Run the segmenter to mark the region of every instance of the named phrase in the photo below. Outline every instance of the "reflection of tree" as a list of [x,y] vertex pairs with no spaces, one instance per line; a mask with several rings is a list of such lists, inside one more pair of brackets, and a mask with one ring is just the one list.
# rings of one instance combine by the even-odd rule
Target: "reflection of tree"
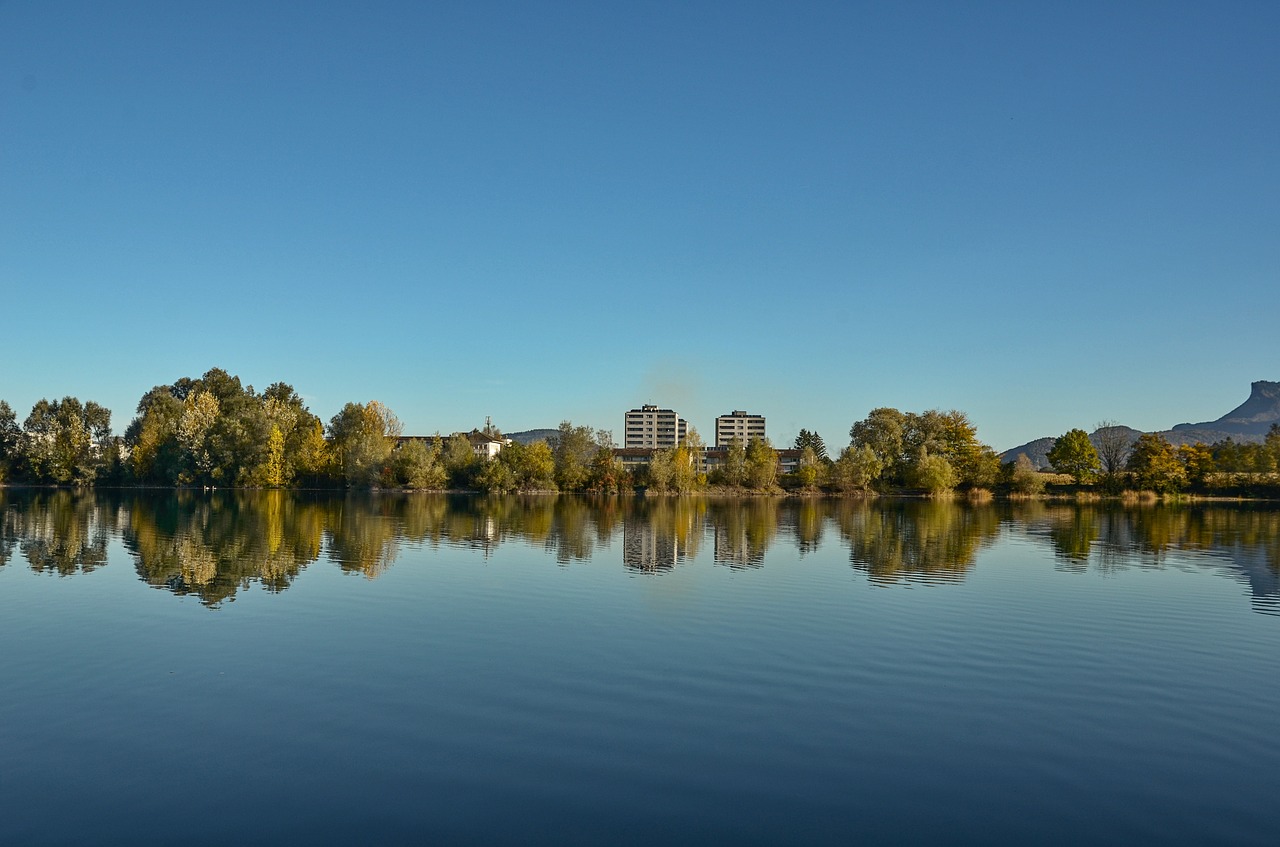
[[19,512],[16,506],[7,502],[6,492],[0,489],[0,568],[3,568],[10,558],[18,540],[18,527]]
[[33,571],[54,573],[65,576],[80,572],[87,573],[107,563],[107,544],[114,525],[114,512],[93,493],[60,490],[34,495],[13,518],[12,537],[16,538],[23,554]]
[[402,498],[365,494],[352,494],[343,499],[328,501],[325,506],[325,526],[329,557],[346,572],[362,574],[371,579],[384,573],[397,558],[402,535],[397,513],[404,502]]
[[188,492],[153,497],[139,496],[128,503],[128,522],[124,531],[124,544],[136,558],[136,567],[143,581],[181,595],[193,594],[212,607],[254,582],[273,592],[287,588],[304,566],[319,556],[324,515],[317,503],[281,491],[203,494]]
[[596,534],[593,524],[594,510],[591,504],[578,497],[556,497],[555,502],[552,531],[545,545],[547,550],[554,553],[557,562],[563,564],[573,561],[584,561],[591,558],[595,549]]
[[[1222,565],[1225,561],[1228,571],[1249,584],[1256,608],[1270,612],[1280,603],[1280,511],[1271,507],[1178,505],[1161,503],[1147,506],[1087,505],[1050,507],[1042,516],[1030,515],[1020,508],[1013,511],[1014,518],[1031,527],[1032,536],[1046,535],[1059,559],[1067,561],[1073,571],[1089,568],[1104,574],[1135,567],[1164,567],[1173,554],[1205,558],[1205,564]],[[1042,534],[1036,527],[1043,525],[1048,527]]]
[[997,537],[1000,524],[997,509],[990,505],[966,505],[944,502],[907,502],[871,503],[847,501],[836,506],[836,522],[850,550],[851,563],[855,569],[865,571],[873,583],[888,584],[904,581],[933,583],[959,581],[974,564],[979,550]]
[[1078,570],[1086,567],[1095,543],[1099,538],[1098,510],[1091,506],[1055,506],[1044,510],[1049,529],[1048,534],[1059,560],[1060,566],[1066,570]]
[[827,502],[812,498],[804,498],[797,504],[788,504],[782,519],[783,523],[791,527],[796,541],[797,548],[801,555],[815,551],[821,547],[824,527],[828,513]]
[[774,498],[749,498],[740,500],[715,500],[709,511],[713,522],[715,543],[714,558],[716,562],[735,568],[754,568],[763,566],[765,555],[777,532],[779,504]]

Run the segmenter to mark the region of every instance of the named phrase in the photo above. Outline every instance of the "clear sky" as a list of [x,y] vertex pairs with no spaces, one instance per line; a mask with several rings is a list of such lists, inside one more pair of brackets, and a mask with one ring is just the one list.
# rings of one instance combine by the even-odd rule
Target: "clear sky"
[[964,409],[996,449],[1111,418],[1144,430],[1217,417],[1247,398],[1251,380],[1280,378],[1280,4],[1273,2],[852,3],[84,2],[0,0],[0,395],[23,417],[38,398],[72,395],[109,405],[120,433],[146,389],[219,366],[259,388],[286,380],[325,421],[347,401],[383,400],[414,434],[472,428],[489,416],[507,432],[571,421],[621,432],[623,411],[647,402],[675,408],[710,439],[715,415],[738,409],[766,415],[775,445],[815,428],[833,449],[847,444],[849,425],[875,407]]

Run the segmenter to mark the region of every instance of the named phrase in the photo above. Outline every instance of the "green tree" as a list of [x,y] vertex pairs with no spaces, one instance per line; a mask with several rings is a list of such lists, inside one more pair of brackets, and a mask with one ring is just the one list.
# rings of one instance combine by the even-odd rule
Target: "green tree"
[[894,408],[883,407],[872,410],[864,420],[854,423],[850,430],[851,447],[858,449],[865,447],[870,450],[881,465],[881,476],[887,475],[892,479],[899,477],[903,460],[907,421],[906,415]]
[[[517,490],[520,484],[516,472],[511,463],[511,458],[517,454],[523,449],[523,445],[513,444],[502,451],[497,459],[474,466],[474,483],[480,490],[491,493],[507,493]],[[503,460],[502,454],[508,454],[507,460]]]
[[297,428],[297,446],[293,461],[294,465],[295,479],[305,484],[317,484],[323,481],[331,481],[329,474],[331,464],[329,445],[324,436],[324,427],[319,419],[313,415]]
[[92,401],[82,404],[77,398],[68,396],[53,402],[43,399],[36,403],[23,426],[23,439],[27,474],[35,481],[82,485],[92,484],[103,465],[103,450],[110,438],[110,411]]
[[561,421],[557,434],[553,440],[554,447],[553,456],[555,467],[554,478],[560,489],[567,491],[577,491],[587,487],[591,474],[591,465],[594,458],[597,446],[594,432],[590,427],[582,426],[575,427],[569,420]]
[[610,430],[597,430],[595,438],[596,444],[590,471],[590,487],[594,490],[609,492],[622,490],[631,481],[625,468],[615,455],[612,435]]
[[0,400],[0,483],[7,481],[12,475],[22,458],[23,437],[21,429],[17,422],[15,413],[7,402]]
[[1081,429],[1072,429],[1055,440],[1054,444],[1048,454],[1048,459],[1057,472],[1071,475],[1077,484],[1089,484],[1096,480],[1098,473],[1103,469],[1097,450],[1086,432]]
[[[999,459],[991,448],[978,440],[975,426],[962,411],[929,410],[922,413],[903,412],[892,408],[878,408],[850,428],[851,446],[856,451],[868,449],[882,467],[877,478],[883,486],[921,487],[921,461],[931,458],[926,476],[936,485],[946,478],[952,479],[949,486],[990,487],[999,478]],[[943,475],[937,459],[944,460],[950,471]]]
[[402,425],[389,408],[377,401],[371,401],[366,405],[347,403],[340,412],[331,419],[329,433],[334,460],[344,479],[351,485],[367,486],[391,480],[390,454],[402,432]]
[[999,456],[991,447],[984,444],[979,447],[976,454],[966,466],[962,476],[962,481],[976,488],[991,488],[999,482],[1001,471],[1001,464]]
[[745,470],[746,484],[753,489],[761,491],[771,490],[776,487],[778,460],[777,453],[767,438],[752,438],[746,449],[746,465]]
[[129,462],[134,478],[139,481],[166,484],[175,484],[184,469],[184,454],[178,440],[178,426],[185,409],[183,401],[176,396],[171,386],[155,386],[141,398],[136,410],[137,415],[126,430],[125,442],[129,450]]
[[262,473],[263,483],[270,487],[281,487],[285,482],[286,475],[285,468],[285,440],[283,434],[277,425],[273,424],[269,435],[267,456]]
[[178,443],[192,471],[181,473],[180,482],[199,482],[209,485],[219,479],[214,474],[216,463],[212,433],[219,419],[220,403],[210,391],[198,388],[185,395],[182,413],[177,426]]
[[801,454],[795,476],[804,490],[815,490],[820,483],[824,481],[825,471],[825,465],[814,448],[810,444],[801,448]]
[[[456,488],[470,488],[480,470],[480,462],[469,440],[465,435],[455,434],[444,443],[442,461],[449,478],[449,486]],[[507,449],[518,445],[512,444]]]
[[746,484],[746,470],[747,458],[746,447],[739,438],[734,437],[725,450],[725,457],[719,469],[719,478],[725,484],[731,486],[740,486]]
[[[272,428],[278,429],[283,437],[283,444],[278,461],[281,484],[288,485],[299,477],[312,477],[320,467],[316,462],[313,454],[317,446],[314,435],[318,426],[323,437],[323,427],[319,419],[307,407],[301,396],[288,383],[278,382],[271,385],[262,395],[261,402],[264,415]],[[264,477],[271,475],[265,472],[257,474]]]
[[218,485],[248,485],[260,483],[255,476],[266,460],[269,443],[270,424],[261,401],[251,386],[243,386],[240,379],[219,368],[211,368],[199,380],[175,383],[175,389],[185,397],[199,392],[209,392],[218,402],[218,413],[206,436],[205,442],[210,455],[209,481]]
[[1152,433],[1144,433],[1137,438],[1128,457],[1127,468],[1134,476],[1135,481],[1142,489],[1154,491],[1158,493],[1169,493],[1179,491],[1186,483],[1186,470],[1179,460],[1176,452],[1170,443],[1161,435]]
[[884,469],[884,462],[869,445],[853,446],[844,449],[832,468],[832,478],[835,485],[839,490],[846,493],[869,490],[872,485],[880,476]]
[[418,438],[404,440],[394,450],[390,459],[397,482],[411,489],[439,489],[444,487],[448,477],[441,458],[441,445],[439,439],[428,442]]
[[1268,472],[1274,472],[1280,469],[1280,424],[1273,423],[1269,429],[1260,450],[1265,457]]
[[911,485],[926,490],[932,495],[937,495],[953,490],[958,483],[959,479],[950,461],[941,455],[929,455],[926,450],[915,463],[912,469]]
[[663,448],[654,451],[647,466],[645,478],[648,490],[657,493],[667,493],[675,489],[676,477],[676,448]]
[[1203,488],[1207,485],[1210,477],[1215,470],[1213,453],[1208,446],[1202,443],[1197,443],[1189,445],[1181,445],[1177,451],[1178,459],[1184,466],[1188,482],[1194,486]]
[[[492,464],[501,464],[510,468],[515,490],[550,491],[556,489],[554,456],[550,447],[545,441],[537,441],[527,445],[513,443],[504,447],[495,460],[485,464],[485,472]],[[502,472],[494,471],[489,474],[490,479]],[[485,490],[496,490],[491,487]]]
[[705,484],[706,464],[706,447],[696,428],[691,425],[687,429],[686,435],[681,441],[680,446],[686,449],[691,466],[696,480],[700,479]]

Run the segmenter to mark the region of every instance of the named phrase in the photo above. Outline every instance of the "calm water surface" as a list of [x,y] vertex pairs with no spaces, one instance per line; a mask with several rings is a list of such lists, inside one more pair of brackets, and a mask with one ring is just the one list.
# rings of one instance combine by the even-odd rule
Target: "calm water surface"
[[406,496],[310,498],[285,494],[156,496],[0,491],[0,843],[655,843],[1042,843],[1277,844],[1280,810],[1280,511],[1263,508],[1118,508],[891,503]]

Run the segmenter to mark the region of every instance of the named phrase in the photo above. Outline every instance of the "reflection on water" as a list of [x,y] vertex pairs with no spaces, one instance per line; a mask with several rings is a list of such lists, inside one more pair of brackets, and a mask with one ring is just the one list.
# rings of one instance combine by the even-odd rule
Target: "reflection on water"
[[1248,585],[1257,611],[1280,615],[1280,509],[1251,505],[1190,507],[1155,505],[1144,508],[1125,508],[1117,506],[1030,504],[1014,513],[1029,537],[1044,540],[1052,546],[1058,569],[1076,571],[1092,570],[1105,574],[1133,567],[1158,568],[1166,567],[1172,554],[1208,567],[1217,567]]
[[1001,521],[999,511],[992,505],[961,506],[942,502],[905,502],[883,505],[859,501],[839,503],[834,516],[841,535],[849,547],[852,567],[866,572],[872,583],[883,584],[905,581],[941,583],[961,581],[975,562],[978,552],[997,538]]
[[661,575],[708,552],[713,562],[739,570],[766,567],[773,549],[793,551],[780,564],[837,543],[847,551],[852,568],[875,585],[956,583],[965,579],[983,552],[1007,531],[1051,549],[1057,569],[1105,574],[1132,567],[1204,566],[1248,584],[1257,611],[1275,613],[1280,595],[1280,509],[1254,506],[1169,506],[1131,507],[1042,503],[970,504],[916,501],[746,498],[626,498],[417,495],[308,496],[284,492],[179,492],[171,494],[0,490],[0,568],[21,556],[34,571],[64,576],[90,572],[106,563],[110,539],[120,537],[144,583],[216,606],[254,583],[273,593],[287,589],[306,567],[324,556],[346,572],[374,579],[394,565],[406,546],[452,546],[490,553],[503,544],[515,543],[543,549],[558,564],[610,559],[638,574]]
[[140,578],[147,583],[181,595],[192,594],[208,605],[215,605],[255,582],[269,591],[281,591],[289,586],[305,566],[319,556],[325,515],[312,504],[296,500],[284,492],[200,495],[183,491],[172,497],[139,496],[124,502],[123,542],[133,555]]
[[69,491],[38,492],[31,500],[29,508],[3,508],[0,512],[0,566],[6,564],[17,548],[33,570],[64,575],[90,572],[106,563],[108,540],[116,528],[117,512],[108,502],[92,496],[79,496]]

